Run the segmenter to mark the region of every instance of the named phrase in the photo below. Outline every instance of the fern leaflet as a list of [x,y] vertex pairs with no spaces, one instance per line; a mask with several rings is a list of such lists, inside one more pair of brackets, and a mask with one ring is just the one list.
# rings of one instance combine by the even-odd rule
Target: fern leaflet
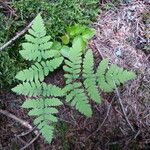
[[94,64],[94,60],[92,50],[88,50],[85,55],[85,57],[83,63],[83,73],[84,81],[84,85],[87,90],[88,94],[95,102],[100,103],[101,101],[100,95],[98,90],[97,87],[96,82],[96,78],[94,72],[94,67],[93,69]]
[[41,18],[40,13],[34,20],[32,25],[30,29],[28,30],[29,34],[26,34],[25,37],[27,41],[27,42],[22,44],[23,50],[20,51],[20,53],[24,59],[31,61],[31,60],[40,62],[42,59],[46,59],[56,56],[54,55],[58,55],[58,52],[54,50],[53,51],[49,51],[51,48],[53,43],[49,41],[51,37],[50,36],[46,36],[46,31],[42,17]]
[[47,85],[47,84],[43,82],[44,83],[36,82],[23,82],[23,83],[18,85],[11,90],[18,94],[22,95],[29,96],[29,97],[42,95],[45,96],[53,96],[57,97],[60,96],[64,96],[64,91],[60,88],[56,86],[51,84]]
[[50,73],[48,72],[52,72],[59,67],[62,63],[63,59],[62,57],[57,57],[59,58],[55,58],[51,60],[47,60],[46,62],[42,61],[43,62],[37,62],[29,68],[21,71],[16,75],[16,79],[23,81],[33,81],[37,82],[39,79],[39,81],[43,81],[45,77],[46,76]]
[[57,122],[58,120],[56,116],[54,115],[58,113],[58,110],[53,106],[58,106],[62,105],[62,103],[59,99],[55,98],[50,99],[46,98],[48,99],[30,99],[25,101],[22,106],[23,108],[27,108],[31,109],[28,114],[30,115],[28,116],[34,116],[38,117],[34,120],[34,124],[40,129],[40,131],[45,139],[50,143],[51,143],[54,131],[54,127],[51,125],[49,124],[52,122]]
[[123,84],[127,81],[135,78],[136,77],[135,73],[130,71],[124,70],[116,65],[111,65],[111,66],[109,69],[108,63],[109,63],[108,59],[103,59],[100,63],[98,67],[97,72],[96,74],[99,86],[103,91],[108,92],[112,92],[116,85],[120,85],[121,83]]

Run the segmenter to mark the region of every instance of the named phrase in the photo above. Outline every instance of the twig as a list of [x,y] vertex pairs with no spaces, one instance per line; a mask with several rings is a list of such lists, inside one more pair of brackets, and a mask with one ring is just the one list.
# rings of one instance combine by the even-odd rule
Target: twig
[[120,96],[117,86],[116,88],[116,84],[114,82],[115,88],[115,89],[118,99],[119,104],[120,102],[121,109],[123,113],[125,119],[127,123],[133,132],[135,132],[135,131],[128,118],[125,111],[122,101],[120,97]]
[[15,36],[6,43],[0,47],[0,51],[4,49],[14,42],[16,40],[26,32],[31,26],[33,22],[32,20],[28,25],[29,26],[27,26]]
[[24,132],[19,135],[16,136],[19,137],[25,136],[32,132],[36,127],[37,126],[34,127],[30,130],[24,133]]
[[[13,119],[18,122],[22,125],[30,130],[34,129],[33,128],[28,122],[16,117],[16,116],[12,114],[5,110],[0,109],[0,113],[4,115]],[[35,134],[38,135],[38,131],[34,131]]]
[[109,115],[112,104],[113,101],[109,104],[106,115],[102,123],[98,125],[98,126],[97,130],[96,130],[85,139],[86,142],[92,135],[93,135],[99,131],[100,131],[102,126],[103,126],[107,119]]
[[112,102],[111,102],[108,107],[106,116],[105,117],[102,123],[101,123],[96,131],[97,133],[99,131],[106,121],[109,115],[112,104]]
[[32,139],[29,143],[19,150],[24,150],[30,146],[30,145],[34,143],[35,139],[36,141],[37,139],[40,135],[40,133],[38,133],[36,137]]
[[21,138],[15,135],[15,137],[25,145],[28,143]]

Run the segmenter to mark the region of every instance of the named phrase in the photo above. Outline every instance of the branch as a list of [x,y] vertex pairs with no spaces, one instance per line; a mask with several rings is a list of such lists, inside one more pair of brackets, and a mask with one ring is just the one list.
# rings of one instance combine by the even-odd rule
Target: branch
[[29,143],[19,150],[24,150],[30,146],[30,145],[34,143],[35,139],[36,141],[37,139],[40,135],[40,133],[38,133],[36,137],[32,139]]
[[26,32],[31,26],[33,22],[32,20],[28,25],[29,26],[27,26],[14,37],[11,39],[6,43],[0,47],[0,51],[4,49],[14,42],[16,40]]
[[24,132],[19,135],[16,136],[19,137],[25,136],[32,132],[36,127],[37,126],[34,127],[30,130],[24,133]]
[[120,102],[121,109],[123,113],[125,119],[127,123],[133,132],[135,132],[135,131],[128,118],[125,111],[122,101],[120,97],[120,95],[115,83],[114,81],[115,89],[118,99],[119,104]]
[[[5,110],[0,109],[0,113],[8,117],[13,119],[14,120],[18,122],[22,125],[30,130],[32,130],[34,127],[31,126],[28,122],[18,118],[14,115]],[[38,131],[34,131],[35,135],[38,135]]]

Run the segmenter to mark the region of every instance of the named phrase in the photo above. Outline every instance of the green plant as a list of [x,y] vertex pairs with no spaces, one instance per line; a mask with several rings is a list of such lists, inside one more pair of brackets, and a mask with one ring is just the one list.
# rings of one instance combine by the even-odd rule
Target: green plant
[[0,52],[0,90],[4,89],[2,88],[4,87],[8,87],[14,83],[15,81],[14,77],[17,72],[21,69],[23,68],[23,66],[22,68],[23,64],[20,60],[20,64],[18,65],[16,61],[9,56],[7,52]]
[[[26,64],[20,59],[20,55],[18,58],[18,51],[16,49],[16,44],[15,42],[11,48],[9,47],[4,50],[5,51],[0,51],[0,90],[6,89],[10,89],[11,85],[15,83],[16,80],[14,78],[15,74],[20,70],[26,67]],[[3,43],[7,42],[12,35],[12,31],[16,32],[15,31],[17,30],[13,27],[14,22],[12,18],[9,18],[2,13],[3,12],[1,6],[0,8],[0,22],[1,20],[0,27],[0,46],[4,44]]]
[[47,29],[47,33],[51,35],[53,39],[59,36],[64,33],[68,25],[72,25],[76,23],[79,23],[88,25],[93,20],[94,20],[98,12],[98,4],[99,0],[52,0],[35,0],[37,1],[29,0],[16,0],[18,1],[14,1],[12,4],[16,9],[16,11],[19,16],[21,20],[28,20],[36,16],[34,15],[42,11],[45,21],[45,24]]
[[75,25],[68,27],[67,28],[67,33],[64,35],[63,35],[61,39],[62,39],[62,43],[67,45],[68,43],[69,45],[69,41],[71,43],[79,39],[80,37],[80,42],[82,43],[81,47],[82,45],[82,50],[85,50],[89,39],[90,39],[94,36],[96,32],[95,29],[87,27],[87,26],[79,24],[75,24]]
[[[88,95],[88,96],[96,102],[100,104],[101,100],[97,86],[105,92],[112,92],[114,88],[115,89],[116,85],[120,85],[125,83],[127,81],[135,78],[135,74],[132,72],[125,70],[124,70],[116,65],[112,65],[109,69],[108,67],[108,63],[109,63],[108,59],[105,59],[101,61],[96,71],[96,73],[94,73],[94,65],[93,54],[91,50],[89,50],[86,52],[84,60],[82,62],[82,48],[79,49],[80,42],[73,44],[69,52],[69,55],[68,60],[65,60],[65,65],[63,68],[66,73],[64,76],[66,79],[66,84],[65,90],[67,94],[66,99],[67,102],[71,102],[71,106],[75,106],[75,108],[88,117],[91,117],[92,113],[91,107],[89,103],[88,98],[85,93],[85,88]],[[80,75],[83,80],[83,84],[79,81],[80,77]],[[81,76],[81,72],[83,72],[83,76]]]
[[[90,24],[92,20],[94,20],[97,14],[98,10],[98,4],[99,0],[92,0],[94,1],[88,0],[33,0],[13,0],[8,3],[4,1],[0,2],[3,4],[3,3],[6,5],[0,5],[0,22],[1,20],[0,27],[0,46],[2,45],[12,38],[18,32],[25,28],[26,25],[34,18],[37,13],[42,12],[43,15],[45,20],[44,20],[47,31],[47,32],[50,36],[51,34],[52,40],[55,40],[55,37],[60,40],[60,36],[64,33],[67,26],[75,23],[79,23],[88,25]],[[22,63],[24,62],[18,56],[18,52],[20,48],[20,43],[22,43],[23,39],[24,38],[20,38],[20,39],[15,41],[12,45],[5,49],[5,53],[2,54],[3,59],[0,59],[0,68],[1,72],[0,79],[0,87],[4,89],[8,89],[9,90],[11,86],[11,84],[16,84],[16,80],[14,78],[14,74],[15,74],[20,70],[24,69],[26,67],[26,63]],[[5,64],[5,67],[3,67],[3,64]],[[0,52],[0,56],[1,54],[3,52]]]
[[[63,104],[58,97],[65,97],[67,103],[71,102],[71,106],[73,106],[80,112],[86,116],[91,117],[92,113],[92,109],[89,101],[89,97],[97,103],[101,103],[101,98],[99,94],[99,87],[105,92],[111,92],[115,89],[116,85],[124,84],[128,80],[135,78],[135,73],[128,71],[118,67],[117,65],[113,65],[108,69],[108,58],[101,61],[95,72],[94,69],[94,59],[93,55],[92,50],[88,50],[87,52],[83,51],[83,41],[82,36],[76,36],[71,45],[64,48],[59,43],[55,42],[50,42],[50,36],[46,36],[46,30],[44,26],[43,20],[39,14],[35,19],[31,28],[28,30],[29,34],[26,34],[25,39],[26,37],[27,42],[22,44],[23,50],[20,51],[20,53],[25,60],[34,61],[30,68],[24,70],[19,72],[15,77],[19,80],[23,82],[12,89],[12,90],[18,94],[22,94],[29,97],[23,104],[22,107],[32,109],[28,112],[29,116],[34,116],[38,117],[34,121],[34,123],[39,129],[45,139],[50,143],[52,139],[54,130],[54,125],[58,120],[55,115],[59,112],[54,106],[59,106]],[[65,72],[64,76],[66,80],[66,85],[62,90],[60,87],[50,84],[47,85],[44,81],[45,76],[52,72],[61,65],[62,64]],[[86,40],[90,37],[94,30],[89,30],[90,32],[86,33],[85,40]],[[63,53],[65,48],[67,50]]]
[[[34,124],[40,129],[40,131],[45,139],[49,142],[51,142],[52,137],[54,128],[52,123],[50,122],[57,122],[57,117],[54,115],[59,112],[58,111],[54,106],[59,106],[63,103],[57,98],[54,98],[54,97],[64,96],[62,89],[56,86],[49,84],[48,86],[47,84],[43,82],[45,76],[46,76],[55,69],[59,67],[63,60],[63,57],[60,56],[57,50],[53,50],[51,49],[52,45],[52,42],[49,42],[50,38],[49,36],[46,36],[46,29],[45,29],[43,21],[40,15],[38,15],[35,19],[33,23],[32,28],[27,31],[30,33],[25,36],[27,42],[22,44],[23,50],[20,51],[20,53],[23,58],[34,62],[34,64],[29,68],[19,72],[16,76],[17,79],[23,82],[12,89],[16,93],[25,95],[31,97],[23,103],[22,107],[25,108],[30,108],[29,114],[30,116],[34,116],[38,117],[34,120]],[[50,97],[51,96],[53,96],[53,98]]]

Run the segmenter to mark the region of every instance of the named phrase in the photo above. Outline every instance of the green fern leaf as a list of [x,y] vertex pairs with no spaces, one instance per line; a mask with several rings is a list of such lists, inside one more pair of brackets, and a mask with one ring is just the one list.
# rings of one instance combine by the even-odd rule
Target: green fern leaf
[[50,36],[46,36],[46,30],[44,24],[44,23],[40,14],[34,19],[34,20],[32,25],[30,29],[28,30],[29,34],[28,33],[25,37],[27,41],[27,42],[22,44],[23,50],[20,51],[20,53],[24,59],[31,61],[31,60],[40,62],[42,59],[46,59],[51,58],[59,54],[60,55],[57,50],[51,50],[53,43],[49,41],[51,37]]
[[106,92],[111,92],[115,89],[116,85],[118,85],[123,84],[129,80],[134,79],[136,77],[135,73],[130,71],[124,70],[122,69],[124,68],[120,68],[116,65],[112,65],[109,69],[108,66],[108,61],[109,63],[108,59],[105,59],[101,61],[97,70],[97,74],[96,74],[98,79],[98,83],[101,89]]
[[[80,112],[88,117],[89,117],[93,114],[92,113],[91,107],[88,102],[87,97],[84,92],[81,82],[75,82],[78,78],[80,74],[81,70],[81,66],[82,60],[81,56],[82,54],[82,47],[78,45],[80,45],[80,42],[79,44],[77,43],[81,41],[79,40],[70,50],[68,60],[65,60],[65,66],[63,68],[66,73],[65,76],[66,80],[66,84],[67,84],[64,90],[67,94],[66,99],[67,102],[71,102],[71,105],[74,106]],[[75,45],[78,44],[77,46]]]
[[88,50],[85,56],[83,63],[83,77],[85,78],[84,81],[84,85],[87,90],[88,94],[95,102],[100,103],[101,101],[100,95],[96,85],[96,78],[94,74],[94,67],[93,69],[94,64],[94,60],[92,50]]
[[33,96],[37,96],[42,94],[42,87],[40,82],[23,82],[23,83],[18,85],[12,89],[12,91],[20,95],[31,96],[29,97]]
[[108,59],[103,59],[100,63],[98,67],[96,75],[98,78],[98,82],[99,86],[103,91],[107,92],[111,92],[113,90],[111,86],[106,82],[105,73],[106,75],[106,70],[108,69],[108,65],[109,61]]
[[50,143],[52,140],[53,135],[54,131],[54,128],[51,123],[53,122],[57,122],[58,120],[56,116],[54,115],[59,112],[58,111],[54,106],[58,106],[62,105],[62,103],[59,99],[55,98],[49,99],[48,98],[44,99],[40,98],[41,99],[29,99],[24,102],[22,106],[24,108],[29,108],[31,109],[28,114],[30,116],[34,116],[38,117],[34,120],[34,123],[39,129],[43,136],[46,140],[46,141]]
[[51,143],[53,137],[54,131],[54,127],[52,126],[50,126],[46,124],[45,125],[44,123],[43,128],[41,128],[40,132],[41,132],[43,137],[45,138],[48,143]]
[[16,93],[21,95],[21,94],[26,96],[30,96],[29,97],[41,95],[46,96],[53,96],[57,97],[60,96],[64,96],[64,92],[63,89],[60,88],[54,85],[49,84],[48,86],[46,83],[41,83],[37,81],[38,82],[23,82],[23,83],[18,85],[11,90]]
[[45,77],[46,76],[50,73],[48,72],[52,72],[59,67],[62,63],[63,59],[62,57],[57,57],[59,58],[55,58],[51,60],[47,60],[46,62],[43,61],[39,63],[40,62],[37,62],[29,68],[21,71],[17,74],[15,78],[24,82],[25,81],[35,81],[35,82],[39,80],[39,81],[43,81]]
[[[24,102],[22,106],[24,108],[43,108],[45,106],[45,107],[52,106],[58,106],[62,105],[62,102],[57,98],[50,98],[52,99],[47,98],[43,100],[42,98],[40,99],[29,99]],[[44,106],[43,105],[44,103]]]
[[65,95],[64,90],[60,88],[57,86],[50,84],[46,85],[48,84],[42,83],[43,94],[42,92],[43,96],[48,96],[46,97],[52,96],[57,97],[64,96]]
[[[13,91],[18,94],[27,96],[32,98],[25,101],[21,107],[30,109],[29,113],[27,114],[30,116],[34,116],[35,118],[34,123],[40,131],[45,139],[49,144],[52,140],[53,135],[54,131],[53,123],[57,122],[59,120],[56,116],[57,112],[58,114],[58,109],[55,108],[55,106],[59,106],[63,104],[62,103],[58,98],[53,98],[56,97],[64,96],[65,93],[64,93],[63,89],[51,84],[47,85],[46,83],[42,82],[47,75],[51,72],[52,72],[59,67],[62,63],[64,58],[62,57],[61,56],[60,51],[54,49],[53,43],[49,42],[50,38],[50,36],[46,36],[46,29],[45,29],[43,21],[40,15],[38,15],[33,22],[31,29],[27,30],[30,32],[25,37],[27,41],[27,42],[22,44],[23,50],[20,51],[20,54],[27,60],[31,61],[31,60],[36,62],[29,68],[21,71],[16,75],[17,79],[23,82],[12,89],[12,91]],[[33,99],[33,97],[40,97],[36,99]]]

